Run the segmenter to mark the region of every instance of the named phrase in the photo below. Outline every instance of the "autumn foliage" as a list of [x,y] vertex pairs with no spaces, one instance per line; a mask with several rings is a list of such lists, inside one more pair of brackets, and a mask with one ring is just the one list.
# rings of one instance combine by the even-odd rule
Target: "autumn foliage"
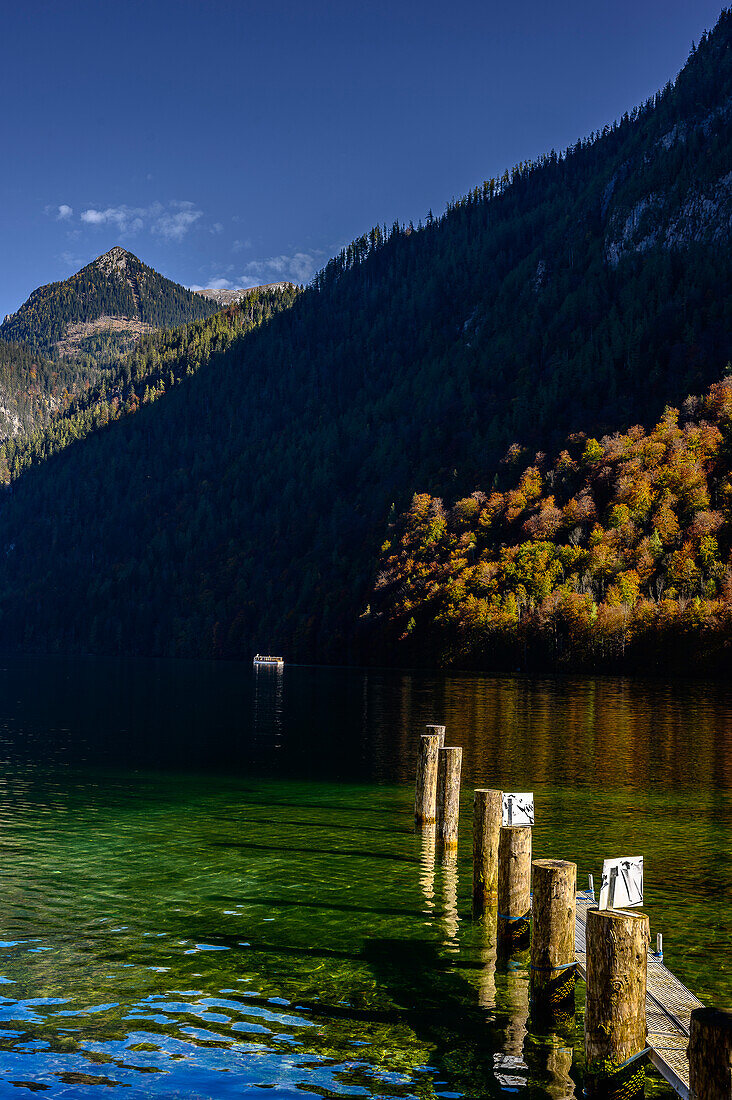
[[[372,603],[372,619],[402,657],[469,665],[497,662],[514,667],[539,660],[560,667],[718,667],[728,658],[732,627],[732,377],[713,385],[703,398],[688,398],[681,411],[669,408],[651,432],[637,427],[599,439],[573,436],[552,466],[541,453],[504,491],[476,492],[447,508],[440,498],[416,494],[408,511],[395,522],[384,545]],[[505,462],[515,464],[519,449],[512,447]]]

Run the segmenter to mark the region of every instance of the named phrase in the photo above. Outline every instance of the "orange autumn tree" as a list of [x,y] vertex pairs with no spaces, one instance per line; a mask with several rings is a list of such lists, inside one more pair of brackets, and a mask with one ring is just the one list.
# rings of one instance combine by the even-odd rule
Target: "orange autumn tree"
[[[371,605],[374,620],[397,648],[447,663],[478,663],[504,655],[512,663],[536,652],[556,664],[603,666],[630,661],[646,666],[670,658],[694,662],[725,659],[732,636],[732,378],[726,377],[701,398],[689,398],[680,411],[669,408],[650,432],[639,426],[597,440],[573,436],[552,466],[539,454],[506,491],[476,492],[449,507],[429,494],[415,495],[410,508],[393,523],[383,547]],[[520,451],[515,445],[507,458],[513,464]]]

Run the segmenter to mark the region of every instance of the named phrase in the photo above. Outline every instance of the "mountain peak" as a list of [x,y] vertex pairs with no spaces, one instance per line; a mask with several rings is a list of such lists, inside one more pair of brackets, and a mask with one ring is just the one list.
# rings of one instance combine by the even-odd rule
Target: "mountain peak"
[[124,353],[143,332],[158,328],[172,327],[209,316],[220,308],[215,301],[208,301],[158,273],[120,245],[116,245],[65,280],[37,288],[15,314],[7,318],[0,327],[0,337],[11,341],[28,343],[41,350],[74,357],[81,352],[93,355],[100,340],[115,343],[115,355]]
[[107,274],[124,271],[132,260],[136,265],[140,265],[139,259],[131,253],[119,245],[115,245],[108,251],[96,259],[91,266],[95,266]]

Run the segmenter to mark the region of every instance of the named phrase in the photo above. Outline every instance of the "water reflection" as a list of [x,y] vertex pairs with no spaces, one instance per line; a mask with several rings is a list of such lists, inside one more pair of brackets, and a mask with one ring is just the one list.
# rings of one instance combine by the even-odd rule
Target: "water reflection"
[[458,933],[460,922],[458,911],[458,861],[457,852],[453,850],[442,850],[440,866],[441,873],[443,902],[442,907],[444,934],[444,944],[448,951],[455,952],[459,951]]
[[425,912],[431,914],[435,907],[435,876],[436,854],[436,827],[432,825],[424,825],[421,829],[420,874],[420,884],[424,901]]
[[479,944],[480,975],[478,985],[478,1004],[485,1010],[495,1009],[497,988],[496,984],[497,944],[496,912],[491,915],[490,911],[483,916],[481,923],[481,938]]
[[494,1054],[494,1069],[496,1078],[503,1087],[512,1089],[528,1087],[528,1066],[524,1058],[524,1046],[528,1032],[527,1024],[529,1009],[529,992],[528,977],[525,964],[527,960],[522,958],[523,966],[517,961],[510,965],[505,973],[502,989],[501,1007],[504,1020],[502,1049]]
[[8,660],[0,670],[0,754],[70,766],[80,762],[190,769],[228,770],[394,783],[412,783],[417,734],[428,722],[445,721],[450,737],[463,746],[463,777],[466,785],[505,784],[523,778],[536,785],[682,790],[732,791],[732,685],[722,682],[560,678],[529,679],[287,667],[280,672],[226,662],[64,660]]
[[[663,930],[668,963],[703,998],[722,1005],[732,1000],[727,954],[732,914],[722,902],[732,886],[728,839],[732,813],[729,733],[732,698],[722,685],[556,680],[536,681],[293,669],[261,679],[242,667],[186,662],[15,662],[0,675],[0,834],[3,840],[3,891],[0,906],[0,1098],[18,1095],[18,1081],[55,1097],[105,1085],[125,1086],[127,1096],[227,1096],[278,1088],[285,1096],[496,1097],[506,1088],[566,1100],[581,1082],[581,1031],[543,1033],[529,1020],[526,960],[496,965],[495,912],[470,920],[470,808],[474,785],[536,791],[535,854],[578,861],[580,882],[609,854],[633,850],[646,855],[648,907],[654,931]],[[464,796],[458,852],[435,852],[434,834],[412,832],[412,801],[417,739],[428,721],[443,721],[464,752]],[[649,1095],[671,1096],[656,1080]]]
[[282,741],[284,686],[284,669],[278,665],[268,666],[259,665],[253,667],[253,683],[252,736],[253,740],[264,739],[265,743],[269,742],[273,751],[277,751],[281,747]]

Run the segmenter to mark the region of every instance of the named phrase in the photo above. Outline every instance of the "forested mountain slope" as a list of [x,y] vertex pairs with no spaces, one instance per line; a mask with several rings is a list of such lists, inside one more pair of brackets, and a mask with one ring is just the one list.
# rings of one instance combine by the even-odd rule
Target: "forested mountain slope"
[[135,338],[154,328],[171,327],[212,315],[219,306],[157,273],[120,246],[116,246],[65,281],[48,284],[35,290],[20,308],[0,325],[0,337],[9,341],[24,342],[38,349],[71,357],[86,353],[98,353],[99,334],[107,336],[102,351],[125,350]]
[[[31,456],[8,473],[16,478],[0,504],[0,642],[28,647],[237,656],[264,649],[303,659],[379,658],[380,635],[366,612],[391,505],[406,506],[415,491],[454,499],[502,478],[500,460],[510,443],[557,452],[570,431],[595,435],[658,418],[666,406],[717,381],[732,353],[730,214],[732,170],[732,17],[724,12],[714,33],[705,37],[674,84],[604,132],[484,184],[421,227],[375,228],[334,259],[290,308],[272,314],[265,323],[206,350],[210,320],[177,333],[151,337],[146,354],[175,362],[180,385],[131,416],[46,446],[41,438]],[[189,354],[202,368],[185,377]]]
[[62,360],[53,361],[26,346],[11,343],[0,339],[0,444],[15,437],[27,438],[31,434],[48,426],[53,417],[61,415],[75,396],[86,392],[91,385],[100,378],[102,373],[89,362],[79,363]]
[[[91,374],[80,374],[85,384],[76,397],[66,390],[62,402],[57,402],[44,425],[7,438],[0,447],[0,485],[8,485],[25,470],[64,450],[70,445],[160,399],[175,386],[194,375],[203,363],[209,363],[238,339],[292,304],[299,291],[293,284],[283,284],[282,289],[254,288],[237,308],[223,310],[208,320],[159,334],[143,336],[133,354],[106,369],[93,370],[93,365],[88,367]],[[47,373],[53,379],[70,375],[76,381],[82,368],[70,361],[60,360],[47,363]],[[33,355],[27,348],[0,343],[0,365],[3,347],[13,348],[30,359]]]
[[732,378],[725,378],[701,398],[689,398],[680,411],[669,408],[651,432],[638,426],[600,440],[576,434],[552,464],[543,456],[514,477],[508,491],[476,492],[446,508],[441,500],[421,493],[391,527],[383,552],[369,616],[371,629],[379,632],[380,649],[402,663],[474,664],[511,669],[539,664],[563,667],[626,667],[656,670],[729,669],[732,643]]

